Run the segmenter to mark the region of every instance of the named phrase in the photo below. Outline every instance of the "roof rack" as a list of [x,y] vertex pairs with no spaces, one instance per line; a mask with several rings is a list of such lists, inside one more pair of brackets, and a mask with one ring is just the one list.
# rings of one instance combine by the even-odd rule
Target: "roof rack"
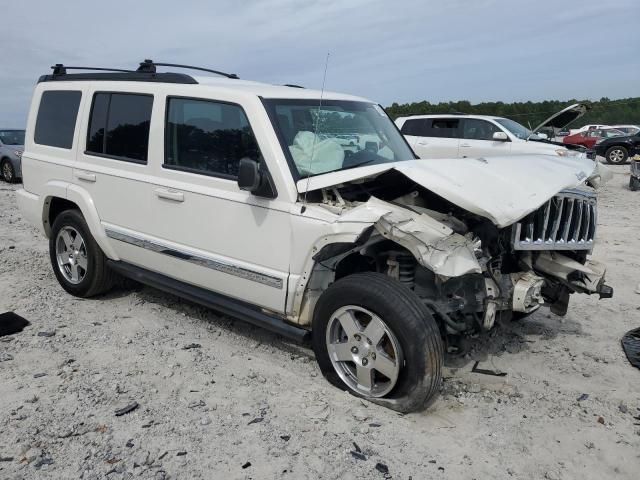
[[97,67],[86,67],[70,66],[66,66],[62,64],[56,64],[50,67],[53,69],[53,75],[62,75],[67,74],[67,70],[87,70],[96,71],[119,72],[133,73],[136,71],[132,70],[120,69]]
[[[49,75],[44,75],[39,78],[38,82],[58,81],[75,81],[90,80],[113,81],[130,81],[195,84],[199,83],[192,76],[181,73],[167,72],[157,72],[155,67],[160,66],[182,68],[202,71],[224,76],[231,79],[238,79],[239,77],[235,74],[230,74],[215,70],[199,67],[185,65],[166,63],[160,63],[147,59],[140,63],[138,68],[134,70],[99,67],[67,66],[60,63],[52,66],[53,72]],[[67,70],[83,70],[88,71],[85,73],[77,73],[69,74]]]
[[155,61],[149,59],[145,59],[140,65],[137,70],[138,72],[151,73],[156,73],[156,67],[159,66],[172,67],[188,69],[202,71],[219,75],[224,76],[231,79],[239,79],[239,76],[235,74],[231,74],[219,71],[201,67],[178,64],[153,62]]

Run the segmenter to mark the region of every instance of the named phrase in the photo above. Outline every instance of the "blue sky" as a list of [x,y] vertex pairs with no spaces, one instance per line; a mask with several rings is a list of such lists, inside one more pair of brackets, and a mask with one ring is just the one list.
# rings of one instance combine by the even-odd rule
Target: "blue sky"
[[523,1],[519,0],[440,0],[374,1],[226,0],[210,1],[140,0],[80,1],[0,0],[2,43],[0,59],[0,126],[21,127],[25,122],[34,83],[54,63],[130,68],[145,58],[174,63],[195,64],[237,73],[242,78],[277,83],[293,83],[320,88],[326,55],[330,51],[326,89],[355,94],[389,105],[393,102],[467,100],[472,102],[559,99],[592,99],[640,96],[640,0]]

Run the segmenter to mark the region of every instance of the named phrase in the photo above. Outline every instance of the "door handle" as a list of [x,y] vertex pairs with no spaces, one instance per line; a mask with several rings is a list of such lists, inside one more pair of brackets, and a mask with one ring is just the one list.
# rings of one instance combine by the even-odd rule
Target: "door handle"
[[471,147],[471,145],[469,144],[460,144],[460,147],[464,147],[465,148]]
[[75,174],[76,178],[89,182],[96,182],[96,175],[92,173],[87,172],[77,171]]
[[176,202],[184,202],[184,195],[182,192],[159,188],[155,190],[156,196],[159,198],[169,200]]

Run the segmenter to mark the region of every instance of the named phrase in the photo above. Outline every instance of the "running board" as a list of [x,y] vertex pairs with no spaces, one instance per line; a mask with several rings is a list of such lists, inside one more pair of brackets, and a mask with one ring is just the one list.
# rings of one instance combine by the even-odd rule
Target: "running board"
[[179,297],[263,328],[299,343],[308,343],[310,332],[303,328],[286,322],[280,317],[268,314],[253,305],[198,287],[168,277],[125,262],[108,260],[109,267],[120,274],[144,284],[175,295]]

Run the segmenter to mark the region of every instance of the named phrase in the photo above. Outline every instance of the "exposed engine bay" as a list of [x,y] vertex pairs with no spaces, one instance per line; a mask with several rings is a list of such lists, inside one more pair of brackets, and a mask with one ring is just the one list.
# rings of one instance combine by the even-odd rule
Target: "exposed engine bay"
[[312,310],[314,301],[329,283],[356,271],[374,271],[387,274],[417,293],[439,321],[445,335],[458,335],[491,329],[498,318],[509,319],[513,314],[526,315],[547,304],[558,315],[566,314],[570,293],[599,294],[601,298],[612,297],[613,289],[604,283],[605,266],[588,258],[595,239],[597,216],[597,199],[594,190],[586,185],[561,191],[518,221],[500,227],[487,217],[470,212],[426,188],[399,171],[389,170],[373,178],[360,179],[308,192],[307,201],[339,215],[337,223],[372,222],[353,243],[328,244],[314,255],[315,265],[301,310],[301,317]]

